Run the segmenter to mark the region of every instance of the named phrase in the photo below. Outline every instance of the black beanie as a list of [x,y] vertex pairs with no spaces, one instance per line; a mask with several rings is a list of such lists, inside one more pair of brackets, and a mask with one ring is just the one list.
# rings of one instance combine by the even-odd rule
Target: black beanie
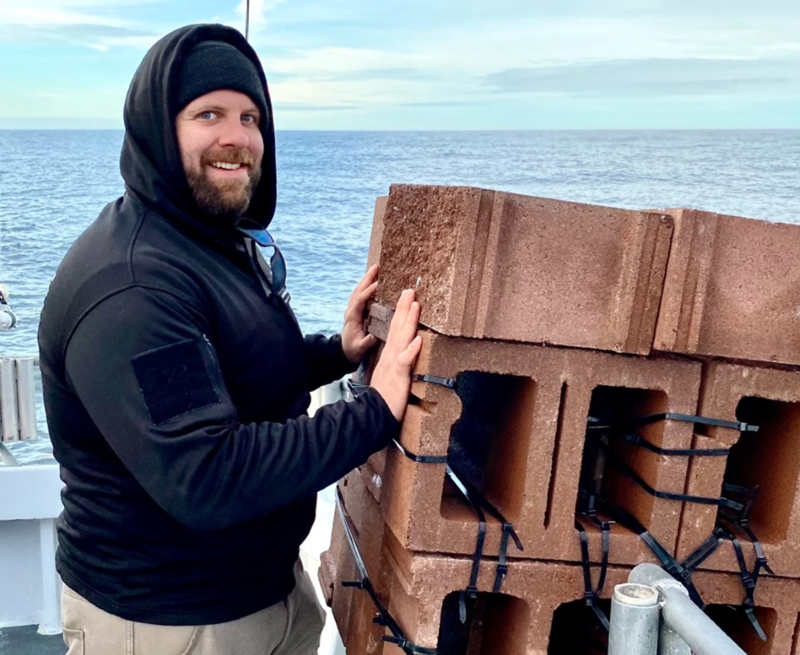
[[263,121],[267,121],[268,113],[263,83],[255,66],[250,59],[233,45],[222,41],[205,41],[198,44],[190,51],[181,68],[178,79],[178,112],[195,99],[209,92],[225,89],[245,93],[260,109]]

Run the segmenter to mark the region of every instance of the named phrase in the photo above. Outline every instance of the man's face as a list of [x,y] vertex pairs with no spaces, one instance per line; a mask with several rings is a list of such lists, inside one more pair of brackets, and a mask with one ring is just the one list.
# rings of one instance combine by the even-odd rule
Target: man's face
[[213,215],[242,215],[246,210],[260,177],[264,145],[259,125],[262,118],[254,102],[245,94],[230,90],[217,90],[196,98],[176,116],[177,139],[187,180],[198,205],[205,213]]

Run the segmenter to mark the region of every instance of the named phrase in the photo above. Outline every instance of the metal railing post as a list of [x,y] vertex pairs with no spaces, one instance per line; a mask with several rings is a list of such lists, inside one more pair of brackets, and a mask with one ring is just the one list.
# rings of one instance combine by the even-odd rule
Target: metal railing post
[[[668,646],[674,650],[661,652],[665,655],[683,655],[693,651],[696,655],[747,655],[744,651],[727,635],[698,607],[690,600],[685,587],[656,565],[648,563],[636,565],[627,579],[631,582],[654,587],[659,593],[663,626],[675,634],[669,636]],[[681,644],[679,639],[686,643]]]
[[17,389],[15,370],[15,360],[8,358],[0,359],[0,421],[2,425],[2,431],[0,435],[0,441],[7,442],[14,442],[19,440]]
[[26,357],[16,359],[16,370],[19,419],[19,439],[24,440],[37,439],[36,394],[36,389],[34,371],[34,357]]
[[660,612],[658,591],[646,585],[633,583],[616,585],[612,598],[611,607],[608,655],[656,655],[657,650]]

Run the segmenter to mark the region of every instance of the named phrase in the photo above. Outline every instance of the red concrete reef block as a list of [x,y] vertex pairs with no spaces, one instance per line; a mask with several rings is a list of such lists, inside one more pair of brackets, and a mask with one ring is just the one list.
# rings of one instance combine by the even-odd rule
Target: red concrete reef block
[[[510,546],[509,556],[580,561],[580,547],[574,524],[588,417],[594,415],[613,420],[667,412],[695,414],[702,366],[697,362],[635,357],[585,350],[547,347],[516,343],[457,339],[422,330],[423,347],[414,372],[457,379],[455,391],[436,384],[415,381],[399,440],[406,449],[418,455],[447,456],[451,466],[476,486],[514,524],[526,550],[522,554]],[[475,514],[446,479],[444,464],[416,463],[390,446],[381,478],[381,506],[385,519],[404,548],[414,551],[465,554],[474,552],[478,525]],[[630,479],[606,465],[603,484],[606,497],[631,512],[672,553],[676,544],[681,502],[653,497]],[[615,443],[615,451],[654,489],[683,494],[687,468],[687,458],[660,456],[642,449]],[[670,420],[648,425],[639,432],[652,443],[667,448],[688,448],[692,439],[692,425]],[[611,562],[631,565],[653,557],[639,537],[617,525],[611,532]],[[500,524],[490,517],[484,553],[497,556],[501,535]],[[385,331],[385,321],[373,320],[370,329],[380,337]],[[599,558],[599,535],[593,538],[593,557]]]
[[475,188],[392,185],[382,220],[381,277],[377,298],[384,305],[393,307],[403,288],[415,288],[422,307],[422,324],[447,335],[554,344],[641,354],[650,353],[671,238],[672,220],[667,215],[558,201]]
[[675,218],[675,229],[653,347],[657,350],[730,359],[800,364],[800,310],[800,226],[768,222],[688,209],[667,210]]
[[[349,655],[374,655],[382,652],[383,645],[381,641],[384,629],[372,622],[378,612],[371,598],[365,591],[355,588],[342,586],[342,582],[359,581],[361,578],[338,510],[334,520],[330,548],[322,554],[319,577],[321,585]],[[382,519],[379,506],[368,490],[359,470],[355,470],[342,479],[338,485],[344,500],[344,506],[352,523],[351,527],[371,582],[384,606],[388,606],[391,578],[391,570],[385,554],[387,550],[386,539],[391,537]]]
[[744,597],[741,579],[738,575],[698,571],[693,578],[706,604],[706,613],[749,655],[800,655],[798,621],[800,610],[800,581],[774,577],[764,577],[759,580],[755,596],[756,607],[753,612],[767,636],[766,643],[760,640],[740,607]]
[[[513,560],[500,593],[492,593],[496,562],[483,560],[478,581],[479,598],[469,604],[468,623],[463,627],[457,616],[458,597],[469,579],[472,565],[470,558],[418,555],[405,550],[382,522],[361,471],[354,471],[340,484],[357,541],[381,600],[409,639],[420,646],[439,647],[444,652],[545,655],[590,655],[587,644],[605,638],[591,612],[583,604],[583,569],[573,564]],[[745,599],[740,576],[699,570],[693,580],[709,607],[708,614],[750,655],[800,655],[792,646],[800,605],[800,581],[783,578],[763,577],[757,586],[755,614],[767,634],[767,642],[760,642],[741,609],[734,609]],[[365,591],[340,585],[359,578],[340,518],[336,514],[330,550],[323,554],[320,576],[349,655],[399,655],[402,651],[380,639],[389,632],[372,622],[377,610]],[[602,597],[607,598],[617,584],[627,580],[629,568],[611,567]],[[468,648],[452,650],[458,638],[467,641]],[[609,604],[600,601],[607,613]]]
[[[493,579],[490,565],[482,568],[478,583],[479,601],[474,604],[468,617],[468,647],[458,652],[491,653],[495,655],[588,655],[595,652],[591,643],[605,636],[596,626],[596,620],[583,601],[583,573],[579,566],[561,563],[521,561],[513,563],[501,594],[491,593]],[[412,642],[423,647],[437,648],[447,636],[447,627],[458,624],[448,619],[448,605],[462,589],[461,583],[469,573],[471,562],[467,559],[391,552],[395,574],[391,595],[390,612]],[[800,581],[774,578],[765,579],[760,583],[756,596],[756,615],[768,636],[767,643],[759,640],[741,609],[729,608],[740,604],[744,598],[740,578],[731,574],[701,572],[695,579],[701,594],[709,606],[709,614],[750,655],[781,655],[793,653],[793,638],[800,608]],[[628,568],[610,567],[603,598],[609,597],[615,585],[627,581]],[[386,653],[400,653],[386,648]]]
[[387,204],[388,196],[382,196],[377,198],[374,212],[367,264],[367,268],[380,263],[381,245],[383,239],[384,225],[384,216]]
[[[706,366],[698,413],[709,417],[741,421],[759,426],[759,431],[741,433],[734,429],[708,427],[704,435],[697,435],[696,440],[700,447],[731,447],[728,457],[695,457],[691,463],[687,486],[688,493],[716,497],[723,495],[722,482],[760,488],[750,515],[749,525],[763,545],[771,566],[779,576],[800,577],[800,371],[780,370],[718,362]],[[687,504],[683,516],[678,553],[684,557],[707,538],[713,529],[717,514],[717,507]],[[703,568],[738,571],[733,547],[728,542],[703,563]],[[740,536],[752,565],[752,550],[746,537]]]

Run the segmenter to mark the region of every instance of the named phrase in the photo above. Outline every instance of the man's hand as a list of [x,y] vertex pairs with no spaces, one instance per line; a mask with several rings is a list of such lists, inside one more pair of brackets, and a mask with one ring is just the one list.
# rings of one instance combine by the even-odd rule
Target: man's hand
[[398,421],[402,421],[407,406],[411,383],[411,372],[422,345],[422,337],[417,334],[421,306],[415,300],[415,291],[407,288],[401,295],[391,322],[386,342],[378,362],[371,377],[371,386],[378,391]]
[[344,324],[341,334],[341,341],[344,354],[351,363],[356,364],[362,361],[367,352],[378,344],[378,339],[365,331],[365,315],[366,305],[377,289],[378,265],[373,265],[366,273],[351,295],[346,309]]

